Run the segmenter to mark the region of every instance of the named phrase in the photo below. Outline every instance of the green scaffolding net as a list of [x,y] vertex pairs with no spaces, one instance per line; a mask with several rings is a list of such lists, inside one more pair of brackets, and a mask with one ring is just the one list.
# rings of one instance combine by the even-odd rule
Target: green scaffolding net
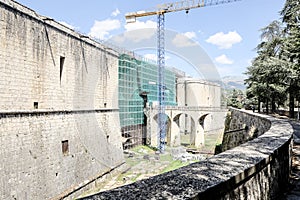
[[[120,119],[121,127],[126,127],[136,125],[142,125],[144,120],[143,105],[143,100],[139,93],[143,92],[147,93],[148,103],[151,106],[157,104],[158,98],[158,68],[156,64],[140,59],[135,58],[125,54],[121,54],[119,58],[119,105]],[[164,73],[165,85],[165,105],[176,105],[176,78],[174,72],[166,68]]]

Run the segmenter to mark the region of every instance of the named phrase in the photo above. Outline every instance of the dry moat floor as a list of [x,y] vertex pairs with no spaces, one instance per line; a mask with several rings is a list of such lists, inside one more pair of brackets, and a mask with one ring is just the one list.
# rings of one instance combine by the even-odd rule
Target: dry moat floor
[[[122,172],[118,174],[114,174],[104,178],[104,181],[100,182],[95,189],[86,192],[79,197],[88,196],[103,191],[112,189],[124,185],[169,171],[170,171],[197,161],[203,160],[212,155],[203,153],[204,152],[208,152],[212,153],[216,143],[212,142],[217,138],[210,138],[205,142],[209,145],[202,149],[202,154],[193,154],[187,153],[187,147],[167,148],[164,154],[159,154],[154,150],[146,146],[139,146],[129,150],[125,150],[124,152],[126,163]],[[290,178],[290,187],[278,200],[300,200],[300,123],[295,121],[291,121],[292,125],[295,129],[293,141],[292,160],[292,168]]]
[[[189,143],[191,137],[187,134],[181,135],[181,143],[183,146],[172,148],[167,146],[164,153],[160,154],[155,150],[146,146],[138,146],[134,148],[128,150],[124,150],[124,154],[126,163],[124,169],[121,173],[117,174],[113,174],[108,177],[104,177],[102,182],[98,183],[96,188],[83,193],[80,197],[87,196],[100,192],[108,190],[144,179],[176,169],[194,162],[200,161],[205,159],[213,155],[215,150],[216,145],[218,145],[220,141],[221,134],[213,134],[209,133],[205,139],[205,145],[199,149],[195,149]],[[192,153],[188,153],[187,150],[190,152]]]
[[126,162],[124,171],[118,175],[113,175],[109,177],[106,177],[105,181],[97,185],[97,188],[86,192],[80,196],[87,196],[103,191],[115,188],[124,185],[132,183],[136,181],[144,179],[166,172],[170,171],[197,161],[206,159],[210,155],[204,154],[195,154],[187,153],[186,148],[182,147],[174,148],[167,148],[163,154],[159,154],[154,150],[146,146],[138,146],[134,148],[129,150],[125,150],[124,153]]

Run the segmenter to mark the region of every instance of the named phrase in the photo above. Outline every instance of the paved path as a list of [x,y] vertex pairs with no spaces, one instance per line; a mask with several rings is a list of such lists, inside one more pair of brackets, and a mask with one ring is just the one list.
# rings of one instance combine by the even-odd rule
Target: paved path
[[283,200],[299,200],[300,198],[300,123],[298,122],[293,121],[291,123],[293,127],[296,131],[294,133],[294,141],[292,157],[292,164],[291,183],[291,187],[289,192],[284,196]]

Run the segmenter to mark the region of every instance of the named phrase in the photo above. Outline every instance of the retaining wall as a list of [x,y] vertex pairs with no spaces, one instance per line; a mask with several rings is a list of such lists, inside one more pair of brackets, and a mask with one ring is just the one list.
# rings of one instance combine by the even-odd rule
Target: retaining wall
[[125,186],[91,196],[84,199],[229,199],[276,199],[278,195],[284,191],[288,183],[290,164],[291,138],[292,140],[293,129],[288,121],[277,119],[267,116],[237,110],[234,112],[241,112],[241,120],[251,118],[257,118],[257,123],[263,126],[268,123],[271,127],[263,134],[258,137],[239,146],[219,154],[201,162],[194,163],[185,167]]
[[217,147],[216,152],[217,153],[219,153],[240,145],[261,135],[267,131],[270,128],[271,124],[267,119],[258,115],[250,115],[246,112],[240,112],[240,110],[234,108],[230,108],[226,118],[230,121],[229,125],[229,129],[225,131],[223,138],[222,144]]

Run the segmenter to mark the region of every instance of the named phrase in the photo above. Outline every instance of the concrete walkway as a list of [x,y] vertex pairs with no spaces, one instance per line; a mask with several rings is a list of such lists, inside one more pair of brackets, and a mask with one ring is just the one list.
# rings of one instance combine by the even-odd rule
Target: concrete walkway
[[282,199],[285,200],[299,200],[300,198],[300,123],[298,122],[292,121],[291,123],[295,131],[294,134],[294,143],[292,153],[292,165],[291,182],[291,186],[290,190],[286,193]]

